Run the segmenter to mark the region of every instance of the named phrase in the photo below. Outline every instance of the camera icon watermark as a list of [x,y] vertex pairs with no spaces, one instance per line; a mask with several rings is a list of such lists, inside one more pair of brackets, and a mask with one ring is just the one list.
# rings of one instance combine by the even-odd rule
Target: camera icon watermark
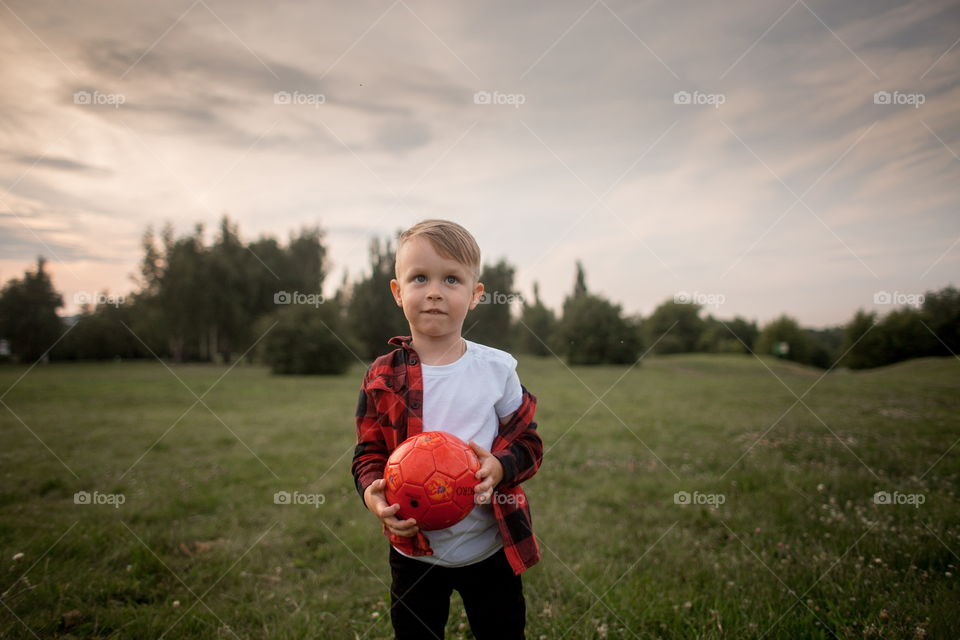
[[873,102],[878,105],[903,105],[912,106],[918,108],[925,103],[926,99],[925,94],[919,93],[905,93],[898,91],[888,92],[890,91],[878,91],[874,93]]
[[679,105],[700,105],[711,106],[717,109],[726,102],[725,94],[719,93],[706,93],[698,91],[689,92],[687,91],[679,91],[673,94],[673,103]]
[[298,291],[291,292],[283,291],[278,291],[274,293],[274,304],[282,305],[297,304],[306,304],[318,307],[325,302],[325,297],[319,293],[302,293]]
[[526,102],[526,98],[524,94],[516,93],[502,93],[498,91],[479,91],[474,94],[473,100],[474,104],[481,105],[506,105],[518,108]]
[[316,508],[325,503],[325,495],[317,493],[313,494],[309,493],[302,493],[298,491],[289,492],[287,491],[279,491],[274,493],[273,502],[278,505],[311,505]]
[[316,93],[305,93],[298,91],[289,92],[285,91],[279,91],[274,94],[273,101],[275,105],[302,105],[311,106],[318,108],[325,103],[326,99],[324,94]]
[[925,503],[926,499],[925,494],[920,493],[912,494],[907,494],[896,491],[892,493],[885,491],[878,491],[873,496],[873,503],[879,505],[908,505],[916,508]]
[[718,507],[722,505],[726,502],[726,498],[725,494],[719,493],[702,493],[698,491],[691,492],[683,491],[679,491],[674,494],[673,499],[674,503],[681,506],[694,505],[705,505],[714,507]]
[[73,101],[75,105],[90,106],[111,106],[117,109],[126,101],[125,95],[118,93],[103,93],[95,90],[93,91],[81,90],[73,93]]
[[696,304],[701,306],[717,308],[725,303],[726,298],[724,294],[716,293],[703,293],[696,291],[692,293],[685,291],[679,291],[674,296],[674,303],[679,304]]
[[905,305],[919,307],[924,303],[925,297],[923,294],[909,293],[905,293],[897,291],[892,292],[886,291],[879,291],[874,293],[873,298],[874,304],[881,305]]
[[101,493],[95,490],[92,493],[87,491],[79,491],[74,494],[74,504],[81,505],[107,505],[112,506],[117,509],[125,503],[126,499],[125,495],[121,493],[114,494],[106,493]]

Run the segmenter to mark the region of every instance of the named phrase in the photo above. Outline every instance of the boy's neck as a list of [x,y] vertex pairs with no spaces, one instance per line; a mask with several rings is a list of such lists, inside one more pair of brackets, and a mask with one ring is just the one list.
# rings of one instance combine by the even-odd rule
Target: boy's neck
[[460,334],[456,333],[448,336],[441,336],[437,337],[418,334],[413,335],[410,345],[418,354],[423,364],[430,366],[441,366],[455,362],[466,352],[466,345]]

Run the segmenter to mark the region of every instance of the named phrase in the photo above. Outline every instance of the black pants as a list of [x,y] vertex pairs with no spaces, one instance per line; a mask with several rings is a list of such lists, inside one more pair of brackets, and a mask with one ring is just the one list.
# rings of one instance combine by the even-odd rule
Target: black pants
[[452,590],[456,589],[461,595],[471,629],[477,640],[524,640],[525,603],[520,576],[514,574],[502,549],[486,559],[470,565],[454,568],[439,566],[403,556],[391,546],[389,560],[392,574],[391,597],[391,617],[397,640],[419,640],[432,639],[443,640]]

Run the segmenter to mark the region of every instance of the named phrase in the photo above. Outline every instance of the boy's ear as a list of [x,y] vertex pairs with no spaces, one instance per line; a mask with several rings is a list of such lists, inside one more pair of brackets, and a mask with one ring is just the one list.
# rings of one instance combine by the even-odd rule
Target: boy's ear
[[469,309],[472,310],[478,305],[484,291],[484,287],[483,283],[479,282],[474,286],[473,296],[470,304]]
[[391,279],[390,284],[391,291],[395,300],[399,306],[402,306],[402,301],[400,297],[400,290],[398,281],[395,279]]

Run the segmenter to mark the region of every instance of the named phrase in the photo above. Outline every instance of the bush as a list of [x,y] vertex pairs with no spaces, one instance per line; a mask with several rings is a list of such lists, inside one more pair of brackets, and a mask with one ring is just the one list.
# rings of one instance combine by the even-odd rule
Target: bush
[[621,308],[598,296],[584,293],[581,297],[570,299],[566,305],[561,327],[561,336],[569,364],[632,364],[637,360],[642,346],[638,327],[621,316]]
[[338,305],[328,301],[316,307],[296,304],[286,306],[263,317],[257,324],[260,335],[276,323],[260,344],[259,354],[262,361],[269,365],[274,374],[340,374],[345,372],[355,358],[356,345],[352,345],[343,328]]
[[782,315],[765,326],[758,337],[755,352],[762,354],[775,355],[782,358],[805,364],[809,364],[812,349],[808,335],[798,324],[795,320],[785,315]]
[[53,349],[52,357],[59,360],[103,360],[141,358],[151,357],[149,350],[142,345],[138,337],[124,326],[125,324],[132,329],[135,323],[134,308],[129,304],[118,305],[102,304],[93,309],[84,308],[73,326]]
[[705,325],[704,321],[699,315],[701,306],[697,304],[686,304],[668,300],[656,308],[649,318],[643,324],[647,344],[652,344],[656,353],[661,354],[691,352],[697,352]]
[[755,323],[746,320],[738,316],[732,320],[724,321],[708,316],[703,323],[705,327],[699,338],[698,351],[718,353],[748,353],[753,346],[759,332]]

